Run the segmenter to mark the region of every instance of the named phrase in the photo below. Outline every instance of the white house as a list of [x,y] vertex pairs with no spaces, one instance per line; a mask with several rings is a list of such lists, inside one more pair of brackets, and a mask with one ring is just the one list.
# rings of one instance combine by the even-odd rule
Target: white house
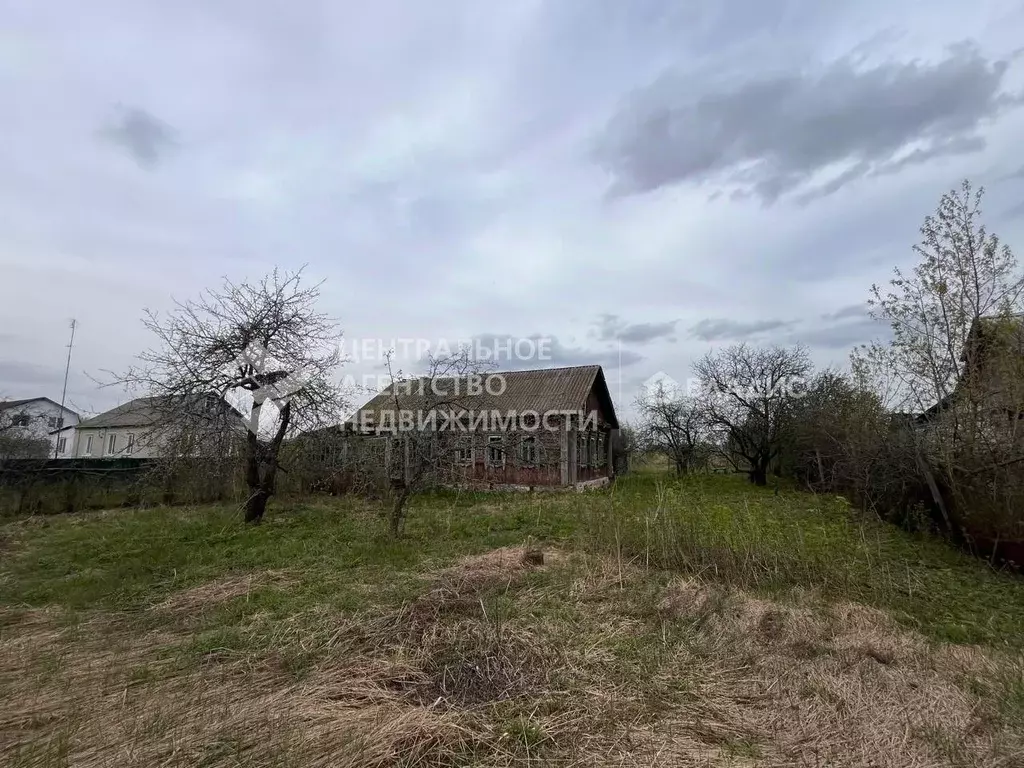
[[[128,402],[77,424],[73,456],[77,458],[158,458],[165,452],[169,425],[173,420],[172,414],[183,408],[178,399],[163,397],[143,397]],[[230,427],[239,434],[244,434],[244,426],[240,415],[233,408],[226,412],[230,417]],[[224,401],[208,397],[205,407],[209,408],[218,401],[223,408],[231,408]]]
[[80,419],[77,413],[46,397],[38,397],[0,402],[0,423],[12,434],[29,439],[47,440],[50,446],[49,457],[67,458],[73,455],[74,447],[74,430]]

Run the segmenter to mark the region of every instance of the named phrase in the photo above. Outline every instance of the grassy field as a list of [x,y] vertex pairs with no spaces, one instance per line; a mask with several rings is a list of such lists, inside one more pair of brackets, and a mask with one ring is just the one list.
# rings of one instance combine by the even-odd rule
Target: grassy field
[[[16,766],[758,765],[1013,766],[1024,765],[1024,580],[996,572],[944,546],[876,523],[857,521],[841,499],[752,487],[735,477],[672,478],[640,472],[603,491],[580,494],[492,495],[445,493],[415,499],[404,539],[390,540],[380,505],[353,499],[277,500],[263,526],[244,527],[237,509],[210,507],[112,511],[6,522],[0,534],[0,764]],[[523,556],[542,550],[543,565]]]

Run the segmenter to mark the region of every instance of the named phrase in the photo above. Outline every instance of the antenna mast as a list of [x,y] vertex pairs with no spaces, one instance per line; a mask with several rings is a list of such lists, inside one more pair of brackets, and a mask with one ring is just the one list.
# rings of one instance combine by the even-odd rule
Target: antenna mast
[[[70,324],[71,334],[68,349],[61,401],[60,404],[61,410],[58,421],[58,428],[62,431],[64,427],[64,412],[68,378],[77,321],[71,318]],[[55,442],[54,459],[58,458],[59,454],[59,447],[61,437],[59,433]]]

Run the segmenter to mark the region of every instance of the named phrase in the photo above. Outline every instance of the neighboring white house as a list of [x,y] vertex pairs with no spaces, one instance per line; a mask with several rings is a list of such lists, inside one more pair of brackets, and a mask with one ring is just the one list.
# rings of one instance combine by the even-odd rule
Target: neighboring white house
[[150,458],[160,455],[153,433],[155,425],[161,420],[162,413],[158,407],[159,401],[155,398],[139,398],[80,422],[76,430],[74,452],[76,458]]
[[79,414],[46,397],[24,399],[0,402],[0,416],[5,428],[25,438],[46,439],[50,445],[49,457],[66,458],[73,455],[75,426],[79,423]]
[[[162,456],[164,440],[160,434],[173,412],[179,407],[170,403],[167,397],[144,397],[133,400],[79,423],[76,429],[74,452],[75,458],[156,458]],[[232,426],[240,434],[244,433],[244,425],[239,414],[231,408],[230,414],[236,417]],[[221,400],[222,407],[231,407]]]

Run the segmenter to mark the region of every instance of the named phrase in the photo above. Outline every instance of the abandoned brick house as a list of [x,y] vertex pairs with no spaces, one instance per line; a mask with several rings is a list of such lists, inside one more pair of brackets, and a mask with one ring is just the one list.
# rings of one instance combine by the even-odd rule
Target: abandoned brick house
[[[444,480],[479,487],[522,487],[573,486],[607,482],[613,473],[612,446],[618,423],[603,370],[599,365],[491,373],[486,375],[487,382],[473,390],[465,380],[434,380],[443,394],[458,389],[459,397],[423,398],[415,383],[401,382],[382,391],[351,416],[343,426],[345,454],[375,455],[377,461],[394,473],[409,475],[420,451],[430,454],[432,463],[446,475]],[[424,427],[417,428],[416,420],[426,416]]]

